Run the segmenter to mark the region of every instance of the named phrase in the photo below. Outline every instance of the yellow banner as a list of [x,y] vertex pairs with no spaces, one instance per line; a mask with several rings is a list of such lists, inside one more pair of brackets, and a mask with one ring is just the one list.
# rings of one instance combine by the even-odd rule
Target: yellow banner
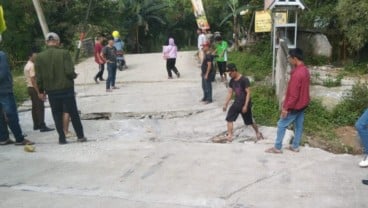
[[195,17],[196,17],[196,21],[198,26],[198,28],[204,29],[208,29],[210,28],[207,20],[205,12],[203,6],[202,0],[191,0]]
[[3,8],[0,4],[0,34],[4,32],[6,29],[6,23],[4,17],[4,13]]
[[272,21],[270,11],[256,11],[255,20],[255,32],[271,32],[272,26]]

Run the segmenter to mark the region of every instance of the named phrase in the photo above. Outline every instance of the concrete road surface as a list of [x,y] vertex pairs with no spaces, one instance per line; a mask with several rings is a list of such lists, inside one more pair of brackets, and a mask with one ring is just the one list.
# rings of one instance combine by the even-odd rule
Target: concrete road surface
[[[28,138],[36,143],[36,152],[32,153],[25,152],[22,147],[10,145],[0,147],[0,208],[63,208],[67,207],[82,208],[116,207],[131,208],[304,208],[361,208],[368,207],[368,186],[363,186],[360,179],[368,178],[368,170],[359,168],[357,164],[362,157],[349,155],[335,155],[316,148],[302,147],[300,154],[284,150],[283,154],[276,155],[264,153],[265,149],[272,146],[276,132],[274,127],[259,127],[266,139],[258,143],[254,143],[254,133],[251,127],[244,127],[240,118],[236,123],[236,140],[229,144],[217,144],[209,142],[212,137],[224,133],[226,129],[225,114],[221,109],[227,92],[224,83],[217,81],[213,84],[214,102],[206,105],[199,102],[202,96],[199,67],[194,58],[194,52],[180,52],[177,61],[177,66],[181,74],[179,79],[168,80],[164,61],[160,53],[152,54],[126,55],[128,69],[117,72],[117,86],[121,88],[109,93],[105,92],[105,82],[94,84],[93,77],[97,71],[97,66],[92,58],[86,60],[76,67],[79,74],[76,84],[77,100],[85,133],[89,140],[85,143],[77,143],[75,138],[69,139],[70,143],[66,145],[59,145],[56,131],[43,133],[34,131],[30,111],[30,102],[26,102],[19,108],[21,125]],[[46,121],[49,126],[55,127],[48,107],[46,113]],[[293,133],[288,132],[285,144]]]

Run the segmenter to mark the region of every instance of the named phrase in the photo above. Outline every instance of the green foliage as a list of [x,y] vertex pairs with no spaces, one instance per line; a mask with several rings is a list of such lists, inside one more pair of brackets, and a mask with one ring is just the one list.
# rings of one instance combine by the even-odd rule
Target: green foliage
[[251,94],[253,106],[253,115],[257,123],[261,125],[272,126],[276,124],[279,117],[279,113],[277,97],[276,98],[274,88],[264,85],[258,85],[256,86],[251,88]]
[[305,63],[308,63],[308,65],[312,65],[317,66],[325,65],[329,63],[329,58],[325,56],[307,56],[305,60]]
[[24,75],[23,74],[23,70],[22,70],[19,68],[15,70],[12,70],[13,82],[13,89],[14,95],[16,99],[16,102],[18,105],[24,101],[28,99],[29,95],[28,97],[27,87],[25,81]]
[[271,45],[269,41],[268,37],[264,37],[264,39],[255,45],[248,48],[248,49],[241,52],[235,52],[229,53],[229,61],[227,62],[232,62],[236,64],[239,71],[244,74],[248,76],[254,76],[255,80],[258,81],[262,80],[272,72],[272,52]]
[[367,28],[368,20],[368,2],[365,0],[339,0],[336,9],[337,13],[339,14],[338,17],[340,28],[343,33],[350,43],[351,47],[354,51],[358,51],[360,49],[365,46],[368,41],[368,26]]
[[358,83],[353,86],[353,87],[343,98],[341,102],[334,108],[332,114],[333,122],[338,125],[354,125],[354,124],[359,116],[367,106],[368,100],[368,87],[366,83]]
[[349,63],[344,66],[344,70],[345,70],[350,73],[357,74],[362,74],[360,75],[368,73],[368,63],[360,62],[361,63],[357,62],[352,62],[350,63]]
[[324,80],[323,81],[322,85],[326,87],[334,87],[341,86],[341,81],[344,76],[344,75],[340,73],[336,78],[332,78],[330,77]]
[[334,125],[332,121],[331,123],[331,114],[322,104],[321,100],[316,99],[312,99],[310,103],[308,108],[306,109],[305,118],[304,129],[307,134],[310,135],[316,136],[327,139],[331,139],[335,138],[333,133]]

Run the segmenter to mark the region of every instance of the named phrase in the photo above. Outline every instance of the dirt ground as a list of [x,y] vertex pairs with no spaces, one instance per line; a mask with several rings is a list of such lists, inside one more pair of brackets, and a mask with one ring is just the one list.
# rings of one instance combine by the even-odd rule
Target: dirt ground
[[359,138],[358,136],[355,128],[351,126],[343,126],[345,127],[340,127],[334,130],[335,134],[339,138],[333,141],[326,141],[325,139],[321,138],[311,137],[307,137],[307,142],[310,146],[320,148],[327,151],[338,154],[342,154],[347,153],[355,155],[360,154],[362,154],[362,149]]
[[351,126],[344,126],[346,127],[341,127],[336,129],[335,132],[340,138],[341,143],[345,145],[346,147],[350,149],[349,153],[356,154],[362,154],[362,150],[361,146],[360,141],[355,128]]

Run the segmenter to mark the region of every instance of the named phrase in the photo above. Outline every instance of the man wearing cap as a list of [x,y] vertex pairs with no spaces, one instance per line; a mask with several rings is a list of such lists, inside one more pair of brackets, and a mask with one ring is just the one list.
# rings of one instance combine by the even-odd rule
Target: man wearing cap
[[207,41],[202,44],[204,54],[205,54],[204,58],[202,62],[201,68],[202,84],[203,93],[204,95],[201,101],[205,103],[206,104],[208,104],[212,102],[212,81],[211,72],[213,69],[213,60],[214,58],[210,51],[210,43]]
[[238,72],[236,66],[232,63],[227,64],[227,71],[231,79],[229,83],[228,94],[226,98],[225,103],[223,107],[223,111],[225,112],[232,97],[234,92],[235,96],[234,102],[229,109],[226,117],[227,125],[227,139],[230,143],[233,139],[233,123],[237,118],[240,113],[246,126],[251,124],[256,134],[256,139],[259,140],[263,139],[263,135],[259,131],[257,126],[253,119],[252,112],[252,106],[251,97],[250,84],[249,79]]
[[75,96],[74,85],[74,80],[77,76],[71,56],[67,50],[59,48],[60,42],[59,36],[55,33],[51,32],[46,35],[46,42],[47,48],[36,57],[35,66],[37,77],[37,82],[41,96],[45,96],[45,92],[48,95],[50,106],[57,131],[59,135],[59,144],[65,144],[67,143],[63,129],[63,104],[70,115],[73,126],[78,138],[77,142],[85,142],[86,140],[80,118],[78,112]]
[[266,150],[266,152],[271,153],[282,153],[282,146],[283,140],[287,127],[293,122],[295,129],[294,138],[291,146],[287,147],[287,149],[296,152],[300,151],[299,147],[302,137],[303,128],[304,122],[304,110],[308,107],[310,100],[309,88],[310,82],[310,74],[307,68],[304,64],[303,59],[303,51],[298,48],[289,50],[288,62],[294,67],[290,73],[290,79],[288,83],[286,94],[283,103],[280,118],[277,124],[278,125],[277,132],[276,140],[274,146]]

